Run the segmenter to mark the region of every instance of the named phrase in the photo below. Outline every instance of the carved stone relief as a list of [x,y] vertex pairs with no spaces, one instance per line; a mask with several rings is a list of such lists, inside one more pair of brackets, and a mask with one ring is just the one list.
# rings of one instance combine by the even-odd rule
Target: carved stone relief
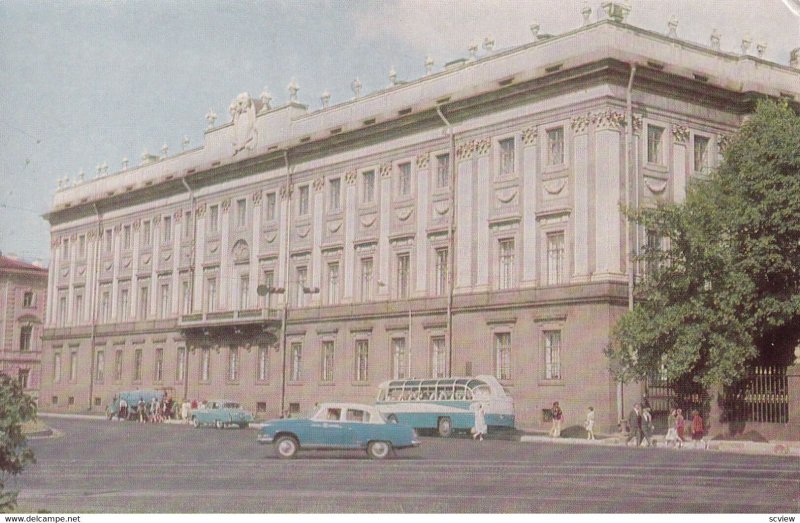
[[235,263],[245,263],[249,261],[250,255],[250,250],[248,244],[245,240],[239,240],[233,245],[232,252],[233,257]]
[[248,93],[240,93],[230,105],[229,108],[233,123],[233,138],[232,143],[234,156],[246,149],[252,151],[255,147],[257,142],[258,132],[255,127],[256,115],[255,105],[252,99]]

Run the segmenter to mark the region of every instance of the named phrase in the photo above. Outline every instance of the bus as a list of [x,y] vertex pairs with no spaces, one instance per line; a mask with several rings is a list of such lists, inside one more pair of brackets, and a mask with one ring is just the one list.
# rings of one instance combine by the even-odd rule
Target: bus
[[512,398],[494,376],[481,375],[473,377],[457,377],[433,379],[408,379],[387,381],[380,384],[376,404],[378,410],[391,422],[397,422],[409,425],[417,429],[435,429],[441,437],[449,437],[454,430],[468,430],[474,426],[474,413],[478,404],[483,404],[488,429],[513,429],[515,425],[515,416]]

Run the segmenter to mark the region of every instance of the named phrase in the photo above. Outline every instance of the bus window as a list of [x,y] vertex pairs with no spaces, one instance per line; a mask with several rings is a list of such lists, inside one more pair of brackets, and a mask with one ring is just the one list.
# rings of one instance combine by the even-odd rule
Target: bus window
[[454,399],[456,400],[460,400],[464,399],[464,388],[461,386],[456,386],[456,388],[454,394]]
[[472,400],[473,398],[473,396],[472,391],[468,388],[465,389],[464,399],[467,400]]
[[475,398],[480,398],[489,397],[491,394],[491,389],[486,385],[482,385],[477,387],[473,388],[473,394]]

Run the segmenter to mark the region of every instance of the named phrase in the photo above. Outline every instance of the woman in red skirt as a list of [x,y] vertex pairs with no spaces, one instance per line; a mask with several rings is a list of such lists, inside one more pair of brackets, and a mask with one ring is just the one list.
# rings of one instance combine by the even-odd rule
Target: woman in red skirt
[[699,446],[703,439],[704,433],[704,429],[703,418],[700,416],[699,411],[695,410],[692,413],[693,418],[692,419],[691,426],[692,440],[693,438],[695,449]]
[[683,443],[685,440],[684,434],[685,428],[685,419],[682,414],[682,409],[678,408],[676,411],[676,430],[678,438],[678,448],[681,448]]

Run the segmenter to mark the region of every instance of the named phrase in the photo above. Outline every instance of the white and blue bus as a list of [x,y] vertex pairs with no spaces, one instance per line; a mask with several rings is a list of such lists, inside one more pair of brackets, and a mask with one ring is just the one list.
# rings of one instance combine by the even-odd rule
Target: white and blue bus
[[436,429],[441,437],[449,437],[454,430],[468,430],[474,426],[474,414],[477,404],[483,405],[487,427],[491,430],[500,428],[513,429],[515,424],[513,401],[511,397],[494,376],[486,375],[471,377],[428,379],[409,379],[388,381],[380,384],[376,405],[389,421],[395,421],[412,426],[417,429]]

